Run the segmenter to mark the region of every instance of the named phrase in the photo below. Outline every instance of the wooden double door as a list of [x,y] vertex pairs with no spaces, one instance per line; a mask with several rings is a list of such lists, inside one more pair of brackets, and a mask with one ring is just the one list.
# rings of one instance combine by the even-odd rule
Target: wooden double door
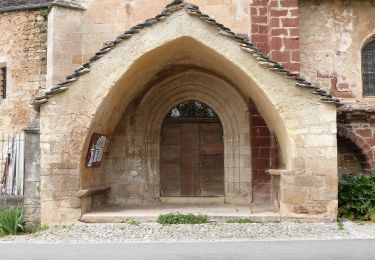
[[161,178],[161,196],[224,196],[224,158],[223,129],[219,120],[181,120],[175,119],[170,120],[166,119],[163,124],[161,134],[160,164]]

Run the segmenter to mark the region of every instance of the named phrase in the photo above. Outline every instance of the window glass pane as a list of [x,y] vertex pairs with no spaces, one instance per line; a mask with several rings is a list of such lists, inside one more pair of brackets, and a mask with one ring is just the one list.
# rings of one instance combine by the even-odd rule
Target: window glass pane
[[181,104],[178,105],[171,109],[172,110],[168,113],[167,118],[200,118],[205,119],[218,118],[217,114],[214,111],[214,110],[205,104],[198,101],[192,100],[181,103]]
[[0,98],[5,99],[6,97],[6,68],[4,67],[2,68],[0,68]]
[[363,88],[364,96],[375,96],[375,40],[374,40],[370,42],[363,48],[362,53],[362,70],[363,84]]

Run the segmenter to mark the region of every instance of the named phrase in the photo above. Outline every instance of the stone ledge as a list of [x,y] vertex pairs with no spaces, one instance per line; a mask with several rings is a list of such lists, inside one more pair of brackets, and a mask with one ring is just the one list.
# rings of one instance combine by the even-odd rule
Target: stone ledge
[[105,186],[102,187],[93,188],[89,189],[86,189],[78,191],[76,196],[79,198],[82,198],[90,196],[96,194],[105,193],[109,191],[111,187]]
[[11,195],[1,194],[0,197],[0,206],[23,206],[24,202],[24,196],[22,195]]
[[296,171],[291,170],[275,169],[270,169],[264,172],[271,174],[269,175],[273,176],[289,175],[290,175],[294,173]]

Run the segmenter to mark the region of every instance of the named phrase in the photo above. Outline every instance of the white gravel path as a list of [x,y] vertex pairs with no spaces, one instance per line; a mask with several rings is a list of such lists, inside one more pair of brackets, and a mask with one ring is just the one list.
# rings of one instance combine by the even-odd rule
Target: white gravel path
[[92,224],[78,223],[66,226],[56,226],[35,234],[25,235],[11,236],[0,238],[0,242],[12,242],[61,243],[95,243],[118,242],[160,242],[183,241],[213,241],[264,240],[315,240],[338,239],[375,239],[375,223],[371,224],[358,224],[347,220],[344,224],[344,230],[339,230],[337,223],[299,223],[293,222],[271,223],[255,223],[241,224],[215,223],[196,225],[162,225],[155,223],[142,223],[138,225],[122,224]]

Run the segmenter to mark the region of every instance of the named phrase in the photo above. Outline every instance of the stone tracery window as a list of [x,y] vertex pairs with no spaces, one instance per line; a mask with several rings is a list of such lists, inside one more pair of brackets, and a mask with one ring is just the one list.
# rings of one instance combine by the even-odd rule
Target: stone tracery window
[[375,39],[373,39],[373,40],[369,42],[363,47],[362,52],[362,68],[363,88],[363,95],[366,96],[375,96]]
[[183,102],[171,109],[166,118],[173,119],[218,119],[218,117],[214,110],[205,104],[195,100],[189,100],[191,101],[187,101]]

